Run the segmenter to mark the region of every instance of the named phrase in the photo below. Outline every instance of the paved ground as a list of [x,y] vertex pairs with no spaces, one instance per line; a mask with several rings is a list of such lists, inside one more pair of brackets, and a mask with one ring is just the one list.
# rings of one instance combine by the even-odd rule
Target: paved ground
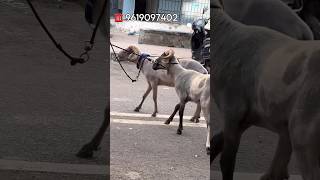
[[180,136],[176,134],[177,124],[173,123],[170,127],[163,124],[164,119],[154,118],[136,118],[121,116],[113,116],[111,120],[111,179],[197,179],[209,179],[209,165],[208,156],[205,151],[205,123],[201,122],[202,126],[191,123],[185,123],[183,134]]
[[[260,128],[255,128],[255,127],[248,130],[243,136],[240,147],[237,160],[236,171],[244,174],[238,174],[237,178],[248,178],[248,173],[259,173],[257,174],[252,174],[251,179],[257,179],[259,175],[267,170],[271,162],[277,141],[277,136],[274,134]],[[142,96],[146,89],[147,85],[142,75],[138,82],[132,83],[124,74],[117,63],[112,60],[110,66],[111,72],[110,76],[111,80],[111,93],[110,91],[111,111],[119,112],[133,113],[133,109],[137,106],[140,101]],[[140,44],[137,43],[138,36],[129,36],[123,33],[111,30],[112,37],[111,42],[122,47],[126,47],[130,45],[135,45],[145,52],[155,55],[159,55],[169,47],[163,47]],[[169,115],[172,111],[178,99],[173,88],[161,86],[158,91],[158,105],[160,113]],[[146,113],[150,116],[153,111],[153,102],[150,94],[141,110],[141,113]],[[178,48],[174,48],[175,52],[178,57],[191,57],[190,49]],[[137,70],[134,65],[125,62],[124,66],[131,76],[135,77]],[[177,138],[179,145],[184,149],[186,149],[184,143],[179,136],[173,136],[169,138],[163,137],[167,140],[174,140]],[[186,115],[192,115],[195,107],[194,104],[188,104],[186,110]],[[199,131],[197,136],[202,137],[197,139],[194,143],[203,143],[205,139],[205,134]],[[293,175],[298,173],[294,160],[294,159],[290,165],[290,170]],[[112,135],[114,131],[112,127],[111,132],[111,149],[114,153],[114,143]],[[145,125],[141,124],[134,126],[138,129],[143,129],[148,126],[146,121]],[[218,157],[214,165],[215,170],[219,171]],[[148,136],[154,137],[155,141],[160,141],[159,135],[154,136],[144,133]],[[200,159],[198,163],[201,164],[206,164],[207,159]],[[184,169],[182,168],[189,165],[182,164],[178,168]],[[146,167],[142,174],[150,170]],[[188,159],[191,155],[187,154],[184,158]],[[141,136],[136,136],[136,140],[140,140]],[[199,149],[202,150],[203,145],[200,144]],[[171,133],[175,133],[174,128]],[[158,154],[160,152],[156,151],[154,153]],[[138,160],[143,162],[143,158]],[[128,148],[132,147],[129,143]],[[184,132],[188,132],[190,130],[185,130]],[[127,128],[128,133],[131,131]],[[126,42],[122,40],[126,38]],[[131,166],[129,162],[127,166]],[[209,167],[201,167],[206,169]],[[216,179],[220,179],[219,177],[215,177]],[[136,153],[131,153],[136,156]],[[145,143],[149,144],[146,140]],[[174,154],[177,153],[173,150]],[[220,118],[219,116],[214,118]],[[141,154],[144,154],[142,150]],[[154,164],[158,162],[157,160]]]
[[[102,144],[102,150],[96,154],[94,158],[89,160],[78,159],[75,154],[81,146],[89,140],[102,122],[104,106],[108,100],[106,93],[106,70],[108,58],[103,40],[99,35],[97,42],[97,46],[91,56],[91,60],[84,65],[70,66],[68,60],[57,51],[42,30],[25,4],[10,0],[0,0],[0,15],[1,19],[0,34],[0,52],[1,56],[0,77],[0,110],[0,177],[8,179],[68,179],[72,180],[106,179],[106,175],[103,170],[108,160],[108,133]],[[205,133],[205,125],[203,121],[198,125],[185,123],[185,128],[181,136],[176,135],[176,124],[166,126],[162,124],[166,116],[155,118],[149,117],[153,110],[153,102],[149,96],[139,114],[132,114],[146,88],[146,84],[142,75],[138,82],[133,84],[126,78],[116,62],[110,61],[110,75],[111,85],[110,94],[111,112],[111,179],[209,179],[209,158],[204,151]],[[83,12],[80,7],[71,3],[65,3],[62,9],[52,4],[39,4],[35,2],[49,28],[63,45],[74,54],[80,54],[83,42],[89,38],[90,30],[83,17]],[[257,174],[265,171],[270,163],[276,141],[276,135],[257,128],[252,128],[244,135],[239,152],[237,162],[237,179],[257,179]],[[111,42],[123,47],[133,44],[138,45],[143,51],[156,55],[161,54],[168,47],[162,47],[137,44],[137,37],[123,34],[113,31]],[[160,87],[158,97],[159,113],[163,115],[169,115],[178,99],[172,88]],[[175,49],[177,56],[182,57],[191,57],[190,49]],[[131,75],[135,75],[137,71],[134,65],[126,63],[125,67]],[[191,116],[194,110],[194,105],[189,104],[186,110],[186,115]],[[294,174],[298,172],[293,160],[290,170]],[[215,163],[215,171],[219,171],[219,166]]]
[[[91,160],[78,159],[75,155],[81,146],[91,138],[103,120],[103,112],[107,101],[106,92],[106,57],[105,44],[98,43],[92,55],[91,61],[84,65],[70,66],[68,60],[57,51],[27,7],[24,1],[18,1],[0,0],[0,15],[1,19],[0,34],[0,53],[1,57],[0,74],[0,156],[0,160],[10,160],[11,168],[6,167],[7,163],[0,163],[0,179],[10,180],[15,179],[91,179],[106,179],[106,174],[78,174],[70,171],[74,166],[79,167],[83,165],[95,165],[99,168],[106,168],[107,152],[108,143],[106,138],[102,145],[102,150]],[[79,6],[68,3],[60,10],[55,4],[45,3],[40,4],[35,1],[34,2],[42,17],[58,41],[74,54],[79,55],[83,46],[83,41],[90,37],[90,30],[83,17],[83,13]],[[44,172],[37,172],[37,168],[30,169],[28,164],[20,168],[21,162],[37,163],[50,163],[43,166]],[[65,165],[65,171],[58,173],[53,173],[59,167],[56,163],[61,163]],[[102,41],[102,37],[98,35],[98,40]],[[53,172],[45,172],[46,169]]]
[[[162,123],[167,119],[163,115],[169,115],[178,101],[174,89],[163,86],[159,87],[158,99],[159,115],[157,118],[150,118],[153,109],[152,92],[146,100],[140,112],[136,114],[133,110],[139,103],[147,87],[143,74],[138,81],[133,83],[127,78],[121,70],[117,62],[111,60],[110,69],[110,81],[111,89],[110,93],[111,115],[111,175],[112,179],[126,179],[130,178],[135,179],[209,179],[209,165],[208,156],[205,151],[206,126],[204,120],[199,124],[190,123],[186,124],[182,135],[180,136],[176,134],[177,124],[166,126]],[[137,44],[137,36],[128,36],[123,33],[112,31],[112,35],[111,42],[119,46],[124,47],[131,45],[136,45],[144,52],[154,55],[159,55],[169,48],[167,47]],[[132,64],[128,63],[124,63],[125,68],[131,76],[135,77],[137,72],[136,67]],[[178,56],[191,57],[190,49],[174,48]],[[185,114],[190,117],[195,109],[195,105],[191,103],[187,105]]]

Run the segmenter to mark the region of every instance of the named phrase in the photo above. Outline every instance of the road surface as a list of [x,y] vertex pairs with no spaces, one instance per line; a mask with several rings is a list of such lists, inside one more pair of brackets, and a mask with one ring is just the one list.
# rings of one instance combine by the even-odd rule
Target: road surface
[[[109,53],[105,51],[105,44],[102,37],[98,35],[97,43],[88,63],[71,67],[67,59],[57,51],[29,10],[24,1],[12,0],[0,0],[0,15],[1,19],[0,34],[0,52],[1,56],[0,77],[0,177],[10,180],[40,179],[97,180],[107,179],[106,173],[108,158],[108,141],[110,137],[111,179],[209,179],[209,158],[206,154],[205,147],[206,128],[203,121],[198,124],[189,123],[186,117],[184,132],[180,136],[176,134],[176,124],[168,125],[163,125],[163,121],[172,111],[178,100],[173,89],[166,87],[159,87],[158,101],[160,114],[158,118],[149,118],[154,108],[151,95],[146,101],[140,113],[133,112],[147,87],[142,75],[137,83],[131,83],[120,69],[116,62],[110,61],[110,78],[111,134],[106,134],[101,146],[101,150],[91,159],[79,159],[75,155],[81,146],[89,140],[98,128],[102,121],[104,108],[109,99],[106,93],[108,87],[106,82]],[[90,30],[83,17],[83,10],[77,5],[66,1],[61,9],[55,4],[35,2],[36,7],[54,35],[72,54],[80,54],[83,47],[83,42],[90,37]],[[274,134],[257,128],[252,128],[244,135],[238,155],[236,171],[240,173],[236,177],[247,177],[247,172],[253,179],[257,179],[257,173],[265,172],[272,158],[277,138]],[[112,40],[123,47],[132,44],[137,44],[137,37],[115,32]],[[168,48],[155,46],[141,45],[143,51],[158,54]],[[129,74],[134,75],[138,72],[134,65],[125,64]],[[191,116],[196,107],[191,103],[186,108],[186,116]],[[182,56],[190,56],[190,50],[179,48],[176,53]],[[291,173],[296,174],[297,169],[294,160],[290,167]],[[214,170],[219,171],[219,166],[216,162]]]

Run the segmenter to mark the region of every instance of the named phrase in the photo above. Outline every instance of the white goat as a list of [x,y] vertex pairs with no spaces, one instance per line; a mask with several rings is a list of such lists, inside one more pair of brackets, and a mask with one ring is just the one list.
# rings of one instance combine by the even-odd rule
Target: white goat
[[[118,57],[120,61],[128,61],[136,63],[138,69],[143,62],[142,72],[146,78],[148,85],[148,87],[142,98],[142,100],[139,105],[134,109],[137,113],[141,108],[144,101],[150,92],[152,89],[153,91],[154,111],[152,115],[154,118],[158,112],[157,101],[157,89],[159,85],[163,85],[171,87],[175,86],[174,85],[174,81],[173,76],[169,75],[164,71],[156,71],[152,69],[152,62],[142,59],[146,57],[136,55],[138,54],[141,55],[140,50],[135,46],[130,46],[124,50],[123,50],[118,53]],[[185,68],[194,70],[204,74],[208,74],[207,70],[198,62],[190,59],[191,60],[179,60],[181,65]],[[196,111],[190,121],[199,122],[200,115],[201,111],[201,106],[197,101],[197,107]]]
[[179,126],[177,130],[177,134],[182,134],[183,124],[182,126],[184,107],[185,109],[185,105],[189,100],[196,103],[200,103],[203,114],[207,123],[207,137],[206,144],[207,152],[209,152],[210,146],[210,128],[209,124],[210,118],[210,74],[202,74],[193,70],[186,69],[182,67],[178,60],[174,57],[174,51],[170,49],[162,54],[159,58],[156,59],[153,65],[153,70],[163,69],[167,69],[168,75],[174,78],[175,85],[175,89],[180,99],[180,103],[177,104],[173,113],[170,117],[164,124],[169,124],[172,120],[177,111],[179,110],[180,121],[179,122]]

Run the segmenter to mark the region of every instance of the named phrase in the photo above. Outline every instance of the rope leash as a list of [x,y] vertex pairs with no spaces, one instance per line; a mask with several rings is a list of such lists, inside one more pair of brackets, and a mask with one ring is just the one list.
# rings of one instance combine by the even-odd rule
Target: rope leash
[[[137,75],[135,79],[131,78],[129,74],[126,71],[122,65],[114,49],[114,47],[116,47],[123,50],[127,52],[129,52],[128,50],[125,49],[115,45],[114,46],[111,42],[110,45],[112,49],[114,55],[121,68],[125,74],[132,82],[133,83],[137,81],[139,77],[144,64],[144,60],[149,59],[147,60],[152,61],[152,59],[151,59],[146,56],[142,58],[142,61]],[[135,52],[130,52],[131,53],[132,53],[140,57],[142,57],[142,55],[134,53]]]
[[[47,28],[43,22],[40,17],[30,0],[27,0],[27,2],[36,18],[40,24],[43,29],[46,33],[50,39],[59,51],[63,53],[69,60],[70,58],[70,63],[72,66],[78,64],[76,63],[82,64],[88,61],[90,57],[89,55],[89,51],[90,51],[93,49],[95,36],[99,25],[106,8],[107,2],[107,0],[104,1],[104,6],[101,12],[96,25],[95,26],[95,27],[88,45],[86,44],[84,48],[84,52],[78,57],[76,57],[72,56],[63,49],[62,45],[58,43],[50,32]],[[88,42],[87,40],[86,43]]]
[[[139,77],[144,64],[144,60],[146,60],[146,59],[152,62],[153,63],[154,61],[148,57],[160,57],[158,56],[154,56],[142,54],[138,54],[132,51],[128,51],[128,50],[118,46],[111,43],[110,44],[110,45],[112,49],[114,55],[122,70],[125,74],[132,82],[132,83],[137,81]],[[122,50],[135,55],[136,55],[143,59],[142,60],[138,73],[136,77],[136,79],[131,78],[129,74],[126,71],[122,65],[120,60],[119,60],[117,55],[114,49],[114,47],[115,47]],[[178,62],[180,62],[179,59],[187,59],[185,58],[176,58]],[[165,68],[167,68],[161,64],[158,64],[161,66]],[[171,64],[179,64],[177,63],[168,63]]]
[[[128,50],[118,46],[111,43],[110,44],[110,45],[119,49],[126,51],[126,52],[131,53],[140,57],[141,57],[141,55],[136,53],[132,51],[128,51]],[[149,55],[149,57],[157,57],[159,56]],[[145,58],[148,59],[150,61],[151,61],[153,60],[149,58]]]
[[[118,46],[111,43],[110,44],[110,45],[122,50],[127,51],[125,52],[131,53],[138,56],[142,56],[141,55],[134,52],[128,51],[128,50]],[[176,58],[177,60],[182,59],[192,59],[189,57],[178,57]],[[158,57],[160,56],[153,55],[149,55],[149,57]],[[153,60],[149,58],[145,58],[149,60],[149,61],[153,61]]]

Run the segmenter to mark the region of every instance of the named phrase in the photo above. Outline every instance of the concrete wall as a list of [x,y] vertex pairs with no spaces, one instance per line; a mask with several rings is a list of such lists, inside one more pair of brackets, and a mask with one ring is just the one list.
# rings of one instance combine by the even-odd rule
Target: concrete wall
[[176,32],[165,31],[151,30],[142,30],[144,29],[140,30],[140,31],[138,43],[141,44],[148,44],[164,46],[172,47],[185,48],[191,48],[191,37],[192,33]]

